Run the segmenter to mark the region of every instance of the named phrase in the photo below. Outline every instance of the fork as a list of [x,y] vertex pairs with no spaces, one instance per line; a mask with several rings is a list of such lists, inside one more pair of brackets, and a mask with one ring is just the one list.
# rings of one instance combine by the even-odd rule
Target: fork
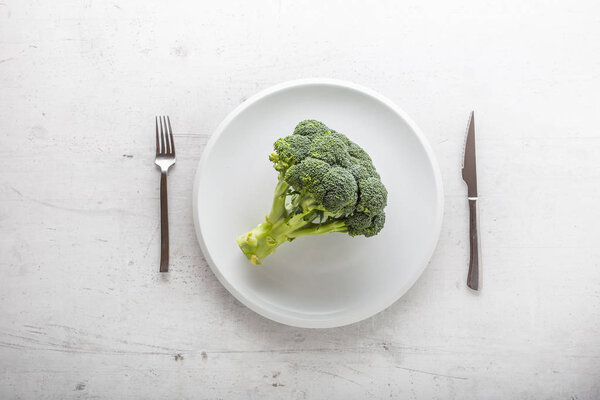
[[167,177],[168,169],[176,163],[175,148],[170,120],[168,116],[157,117],[156,118],[156,153],[155,164],[161,169],[160,194],[161,222],[161,249],[160,272],[168,272],[169,256],[169,238],[168,215]]

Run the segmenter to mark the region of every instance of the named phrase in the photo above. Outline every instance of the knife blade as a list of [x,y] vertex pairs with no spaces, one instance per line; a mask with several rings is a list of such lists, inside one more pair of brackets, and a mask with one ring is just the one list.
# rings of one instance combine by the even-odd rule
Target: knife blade
[[478,291],[480,286],[481,276],[480,271],[481,267],[480,256],[479,226],[478,215],[478,202],[477,177],[476,158],[475,135],[474,112],[472,110],[469,121],[467,131],[462,172],[463,179],[467,185],[468,191],[469,217],[469,232],[470,254],[469,267],[467,279],[467,286],[472,289]]
[[467,132],[464,154],[463,166],[462,173],[463,179],[466,183],[468,188],[468,197],[472,197],[476,198],[478,196],[477,187],[476,151],[475,146],[475,137],[474,114],[473,110],[470,115]]

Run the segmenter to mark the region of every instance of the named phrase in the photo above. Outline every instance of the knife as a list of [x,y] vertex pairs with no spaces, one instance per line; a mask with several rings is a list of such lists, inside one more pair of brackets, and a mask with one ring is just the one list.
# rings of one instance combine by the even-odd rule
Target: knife
[[467,286],[478,292],[481,280],[480,273],[481,266],[480,257],[479,222],[478,219],[478,206],[477,202],[478,198],[476,164],[475,134],[474,121],[474,111],[471,111],[467,132],[462,173],[463,179],[466,183],[468,188],[468,201],[470,218],[469,227],[470,257],[468,274],[467,279]]

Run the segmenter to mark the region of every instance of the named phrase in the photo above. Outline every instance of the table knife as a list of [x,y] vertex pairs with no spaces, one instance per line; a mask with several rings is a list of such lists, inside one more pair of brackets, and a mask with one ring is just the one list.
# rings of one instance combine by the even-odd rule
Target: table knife
[[467,183],[468,193],[469,217],[469,231],[470,257],[467,281],[467,286],[476,291],[480,289],[481,277],[480,240],[479,235],[477,179],[476,162],[475,134],[474,119],[474,111],[472,111],[470,117],[468,125],[462,172],[463,180]]

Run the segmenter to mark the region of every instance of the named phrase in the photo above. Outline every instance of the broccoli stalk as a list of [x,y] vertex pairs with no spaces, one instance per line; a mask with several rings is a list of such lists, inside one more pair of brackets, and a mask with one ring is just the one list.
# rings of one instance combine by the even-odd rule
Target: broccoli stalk
[[[347,232],[347,227],[344,220],[320,208],[310,194],[306,193],[302,195],[297,193],[291,195],[291,202],[286,207],[286,199],[291,192],[290,185],[286,183],[281,173],[275,190],[272,207],[264,222],[259,224],[253,229],[239,236],[236,241],[243,252],[253,265],[259,265],[265,257],[274,252],[277,247],[286,242],[301,236],[316,235],[334,232]],[[327,217],[327,221],[321,221]]]
[[387,191],[374,167],[368,154],[344,135],[331,130],[321,122],[308,120],[298,124],[292,135],[277,140],[274,145],[274,151],[269,157],[279,174],[270,212],[262,223],[237,238],[238,245],[252,264],[258,265],[280,245],[302,236],[317,235],[334,232],[346,233],[352,236],[363,235],[367,237],[378,235],[385,223],[384,209],[387,203]]

